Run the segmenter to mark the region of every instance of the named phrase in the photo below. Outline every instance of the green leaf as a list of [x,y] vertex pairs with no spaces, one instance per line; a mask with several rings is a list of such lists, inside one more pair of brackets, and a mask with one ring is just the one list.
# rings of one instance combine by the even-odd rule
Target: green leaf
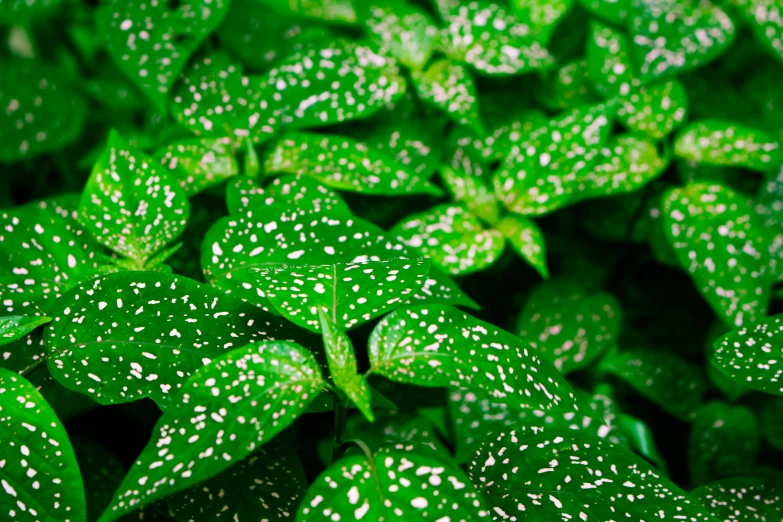
[[501,232],[515,251],[545,279],[549,278],[546,259],[545,237],[535,222],[524,217],[514,214],[508,214],[496,224],[495,229]]
[[387,154],[346,137],[297,132],[285,135],[268,149],[264,157],[264,171],[270,174],[286,173],[302,176],[309,175],[328,186],[343,190],[368,194],[395,195],[421,193],[439,195],[440,190]]
[[624,26],[631,7],[631,0],[579,0],[580,5],[588,11],[606,21],[617,25]]
[[494,193],[482,178],[444,165],[440,167],[440,176],[452,198],[455,202],[464,204],[471,213],[490,224],[495,225],[500,219],[500,212],[499,205]]
[[779,0],[731,0],[729,3],[737,7],[740,13],[749,25],[757,40],[761,43],[774,55],[783,61],[783,3]]
[[77,140],[82,131],[86,117],[87,104],[71,86],[64,71],[31,60],[13,61],[1,60],[0,67],[3,72],[0,76],[0,119],[0,133],[3,137],[0,147],[0,163],[9,163],[62,149]]
[[619,414],[618,423],[623,434],[627,437],[628,441],[627,445],[631,447],[639,454],[655,465],[663,474],[668,475],[666,468],[666,462],[657,449],[655,443],[653,434],[649,427],[641,420],[626,414]]
[[570,203],[578,194],[581,177],[588,173],[599,159],[600,146],[605,143],[611,129],[612,111],[607,103],[571,110],[550,121],[548,126],[534,130],[512,147],[511,151],[493,178],[496,193],[510,211],[525,215],[538,215],[548,213]]
[[708,388],[708,384],[702,368],[689,363],[668,352],[659,352],[639,348],[628,350],[610,352],[600,362],[600,369],[618,377],[626,384],[673,416],[685,421],[692,419],[696,410],[701,403],[701,397]]
[[765,439],[770,446],[779,451],[783,449],[783,398],[773,396],[768,398],[764,403],[760,412],[760,420],[763,434]]
[[298,328],[215,289],[183,277],[154,272],[127,272],[106,275],[83,284],[63,296],[50,310],[53,318],[45,333],[48,356],[47,365],[53,376],[67,388],[89,395],[101,404],[115,404],[149,397],[165,408],[187,379],[197,369],[228,350],[248,343],[276,339],[302,339]]
[[315,48],[304,50],[289,57],[281,62],[263,78],[267,85],[266,99],[272,98],[280,101],[283,124],[291,128],[319,127],[359,118],[365,118],[377,112],[402,96],[406,88],[405,79],[400,75],[395,61],[380,55],[367,46],[338,39]]
[[480,135],[485,135],[485,130],[480,118],[477,89],[470,72],[466,67],[447,59],[441,59],[430,64],[426,71],[412,70],[413,84],[420,99],[439,109],[457,124],[467,126]]
[[316,360],[308,350],[296,344],[287,342],[267,342],[235,349],[223,355],[197,371],[184,383],[181,398],[165,411],[153,430],[152,438],[124,479],[111,504],[100,518],[100,522],[110,522],[151,502],[213,477],[243,459],[292,423],[307,407],[323,388],[325,383]]
[[447,56],[455,61],[463,61],[471,65],[477,70],[488,75],[512,75],[545,68],[553,63],[554,59],[533,35],[531,28],[520,21],[501,4],[487,0],[437,0],[435,4],[446,26],[442,32],[441,37]]
[[[201,261],[206,281],[225,292],[262,307],[270,307],[269,301],[256,290],[255,277],[248,269],[257,268],[268,268],[273,265],[292,264],[322,265],[337,262],[346,263],[388,259],[394,257],[410,258],[419,256],[376,226],[359,218],[331,213],[328,218],[322,211],[310,210],[311,218],[300,221],[296,217],[307,215],[308,211],[296,207],[276,208],[258,211],[256,206],[258,218],[252,213],[225,218],[217,221],[208,232],[202,243]],[[477,306],[447,277],[433,266],[421,291],[412,298],[419,302],[438,302],[469,306]]]
[[767,229],[769,250],[771,259],[771,270],[773,278],[779,282],[783,281],[783,168],[768,174],[762,182],[758,190],[755,203],[756,213],[763,219],[763,226]]
[[95,522],[111,500],[116,489],[121,483],[122,478],[126,471],[124,467],[114,455],[93,441],[86,439],[77,438],[72,441],[74,450],[84,484],[87,510],[87,522]]
[[50,322],[53,318],[42,316],[8,316],[6,317],[0,317],[0,345],[4,345],[18,340],[30,332],[34,330],[39,326]]
[[354,24],[357,20],[357,16],[354,4],[355,0],[257,0],[279,13],[288,14],[294,14],[302,17],[311,18],[327,22],[347,24]]
[[427,211],[407,217],[392,228],[389,233],[396,237],[406,245],[417,250],[423,255],[431,258],[438,267],[453,275],[461,275],[484,269],[499,258],[504,248],[505,240],[501,232],[494,230],[485,230],[479,219],[460,205],[440,204]]
[[155,165],[155,161],[140,151],[129,146],[116,131],[111,131],[107,145],[95,166],[83,192],[79,207],[79,222],[102,244],[127,258],[140,268],[153,256],[176,239],[185,228],[189,214],[187,195],[163,168]]
[[281,108],[274,94],[274,89],[267,85],[265,76],[244,76],[241,65],[234,62],[223,52],[214,52],[192,62],[183,72],[182,77],[171,97],[171,112],[178,123],[202,138],[228,139],[234,148],[238,148],[246,138],[257,144],[268,141],[278,129],[281,119]]
[[689,466],[691,481],[694,485],[700,485],[716,480],[737,476],[745,476],[752,473],[755,461],[760,449],[761,429],[753,411],[742,405],[735,406],[719,401],[714,401],[701,406],[695,413],[689,439]]
[[588,62],[584,59],[576,59],[568,62],[544,78],[541,86],[536,91],[536,96],[540,103],[549,109],[555,111],[573,109],[583,105],[593,105],[597,100],[591,88],[588,75]]
[[702,120],[690,124],[679,132],[674,143],[674,152],[676,156],[710,165],[735,166],[762,171],[778,167],[783,161],[783,153],[779,141],[767,132],[742,125],[718,120]]
[[747,201],[741,196],[719,184],[695,183],[682,188],[673,188],[665,194],[663,211],[666,235],[675,252],[680,265],[689,272],[695,284],[719,317],[729,326],[739,326],[755,322],[765,313],[769,299],[769,253],[766,247],[765,232]]
[[532,31],[541,42],[546,45],[549,41],[557,25],[566,14],[570,11],[576,0],[557,0],[553,1],[545,0],[511,0],[511,7],[518,19],[530,27]]
[[170,177],[176,180],[186,195],[191,197],[212,186],[217,185],[239,173],[239,168],[233,152],[228,145],[218,140],[193,138],[176,141],[156,151],[153,155],[153,159],[169,171]]
[[455,386],[489,392],[495,401],[503,401],[512,411],[527,410],[542,412],[574,412],[578,409],[575,396],[562,376],[547,363],[542,363],[522,341],[515,336],[448,306],[429,306],[425,305],[401,308],[383,318],[373,331],[369,340],[370,372],[394,381],[428,387]]
[[282,519],[294,513],[307,488],[307,481],[299,458],[291,444],[278,437],[219,474],[199,484],[168,497],[166,503],[179,520],[259,520]]
[[365,378],[357,373],[358,368],[353,346],[349,338],[340,328],[335,320],[329,317],[329,312],[319,307],[318,313],[330,375],[338,388],[347,395],[350,400],[361,412],[368,421],[374,422],[371,399],[371,389]]
[[394,158],[401,165],[414,173],[423,180],[429,179],[439,165],[441,154],[440,131],[423,120],[407,120],[403,122],[391,122],[379,123],[374,121],[366,127],[361,128],[362,135],[359,139],[365,142],[369,148],[374,148]]
[[68,201],[48,200],[16,209],[0,212],[0,227],[3,231],[0,237],[0,295],[5,313],[16,315],[43,314],[53,301],[73,285],[96,274],[100,248],[75,220],[75,205],[72,199]]
[[32,19],[47,16],[56,11],[63,0],[6,0],[0,4],[0,19],[8,24],[17,23],[28,23]]
[[782,371],[778,366],[783,349],[783,314],[772,317],[763,318],[756,321],[746,321],[743,325],[715,341],[714,364],[728,376],[750,388],[783,396],[783,386],[780,382]]
[[273,267],[254,272],[258,287],[275,308],[297,325],[315,332],[322,332],[322,322],[318,311],[325,311],[338,328],[348,330],[384,314],[405,303],[417,294],[426,280],[430,265],[430,260],[423,258],[413,260],[399,259],[318,265],[286,265]]
[[351,212],[347,205],[339,194],[325,187],[309,176],[296,177],[292,176],[284,176],[276,178],[263,188],[257,184],[255,180],[243,175],[227,185],[226,195],[229,212],[233,215],[242,215],[248,212],[257,212],[261,214],[272,209],[264,207],[283,208],[288,207],[316,213],[327,212],[333,216],[350,216]]
[[632,130],[644,133],[651,138],[659,140],[663,139],[676,128],[686,121],[688,113],[688,99],[683,85],[677,80],[666,81],[653,83],[633,89],[627,94],[618,98],[617,118],[623,125]]
[[423,67],[429,60],[435,50],[438,43],[438,29],[431,17],[425,10],[404,1],[388,2],[381,0],[372,0],[364,9],[368,12],[362,21],[369,39],[377,45],[381,54],[388,55],[396,59],[402,64],[415,70]]
[[570,281],[553,280],[537,287],[530,295],[518,321],[518,331],[521,339],[535,348],[543,359],[551,360],[556,368],[565,374],[582,368],[588,365],[599,356],[616,345],[621,323],[621,308],[619,302],[610,294],[603,292],[589,292]]
[[228,9],[229,2],[222,0],[191,0],[173,4],[148,0],[129,2],[125,0],[102,0],[95,13],[96,31],[104,37],[106,49],[121,69],[155,105],[159,111],[164,112],[169,91],[185,65],[204,39],[217,27]]
[[588,63],[588,76],[595,90],[606,99],[618,95],[627,95],[641,83],[635,76],[631,56],[631,43],[627,35],[622,32],[595,20],[590,22],[590,32],[587,44],[586,55]]
[[667,77],[695,69],[714,60],[729,48],[734,41],[736,34],[736,26],[726,12],[718,6],[705,1],[691,0],[633,0],[629,28],[634,45],[633,49],[635,62],[639,68],[639,78],[644,83],[657,78]]
[[775,520],[783,516],[783,497],[780,489],[766,479],[746,477],[726,479],[701,486],[692,491],[691,495],[709,510],[716,519],[728,522],[751,522],[759,520]]
[[379,412],[375,421],[371,422],[360,416],[350,417],[347,422],[345,439],[349,440],[356,439],[360,440],[369,447],[373,452],[387,445],[401,443],[408,444],[418,444],[428,446],[445,457],[448,457],[449,453],[437,435],[434,429],[434,424],[420,408],[416,414],[386,410]]
[[648,463],[624,448],[577,431],[548,431],[536,433],[523,429],[507,431],[484,443],[468,468],[470,477],[499,519],[507,519],[523,511],[525,519],[553,521],[566,519],[635,520],[669,519],[676,516],[693,521],[709,522],[713,520],[706,510]]
[[423,521],[456,520],[467,522],[488,518],[489,511],[463,471],[426,446],[419,444],[397,444],[382,448],[371,455],[357,455],[344,458],[333,464],[322,473],[311,486],[301,504],[297,517],[298,522],[351,520],[384,521],[419,520]]
[[242,170],[244,175],[254,179],[257,179],[261,177],[261,165],[255,148],[250,140],[246,138],[245,143],[245,153]]
[[55,414],[43,398],[26,379],[0,367],[0,425],[3,435],[0,445],[0,483],[5,491],[0,496],[0,512],[10,520],[22,522],[84,522],[86,518],[84,489],[78,465],[66,431]]

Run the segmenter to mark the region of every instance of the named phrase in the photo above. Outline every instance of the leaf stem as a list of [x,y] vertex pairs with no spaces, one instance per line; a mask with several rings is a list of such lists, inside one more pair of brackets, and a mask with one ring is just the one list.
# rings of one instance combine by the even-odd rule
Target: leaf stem
[[346,402],[340,394],[333,392],[335,417],[333,446],[332,463],[333,463],[340,459],[345,450],[343,442],[345,435],[347,422],[348,410]]
[[46,357],[41,357],[36,360],[31,364],[26,367],[20,374],[21,376],[26,378],[36,370],[44,363],[46,362]]

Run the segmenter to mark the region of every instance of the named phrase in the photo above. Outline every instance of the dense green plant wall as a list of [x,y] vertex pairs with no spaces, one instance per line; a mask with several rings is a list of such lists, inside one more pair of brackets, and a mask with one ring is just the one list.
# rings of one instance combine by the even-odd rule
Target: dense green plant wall
[[526,521],[783,521],[783,0],[0,0],[0,520],[17,522]]

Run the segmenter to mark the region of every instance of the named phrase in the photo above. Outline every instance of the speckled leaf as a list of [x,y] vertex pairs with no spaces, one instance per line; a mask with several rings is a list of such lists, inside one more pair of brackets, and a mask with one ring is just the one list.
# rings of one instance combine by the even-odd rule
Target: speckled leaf
[[441,59],[430,64],[426,71],[412,71],[413,84],[420,99],[443,111],[449,118],[459,125],[466,125],[480,135],[486,133],[480,118],[477,90],[470,71],[464,66],[447,59]]
[[74,142],[80,136],[86,117],[87,104],[72,88],[64,71],[31,60],[17,61],[2,60],[0,64],[0,106],[0,135],[4,136],[0,143],[0,163],[13,162],[58,150]]
[[689,446],[689,468],[692,485],[700,485],[716,480],[738,476],[746,476],[751,474],[760,449],[761,429],[753,411],[742,405],[731,405],[717,400],[700,406],[695,413],[690,433]]
[[468,63],[480,72],[490,75],[511,75],[544,68],[552,64],[554,59],[535,37],[531,28],[520,21],[502,4],[485,0],[436,0],[436,6],[446,25],[441,35],[446,54],[452,59]]
[[160,149],[153,154],[154,159],[169,171],[170,177],[176,180],[187,196],[191,197],[210,187],[221,183],[239,173],[239,168],[234,154],[230,146],[218,140],[193,138],[176,141]]
[[535,222],[522,216],[511,213],[507,215],[495,225],[495,229],[501,232],[513,249],[545,279],[548,279],[549,275],[547,267],[546,256],[545,238],[542,232]]
[[533,33],[539,41],[546,45],[560,20],[568,13],[573,6],[576,0],[511,0],[510,4],[513,11],[517,18],[522,22],[530,26]]
[[580,5],[588,11],[606,21],[621,26],[625,23],[631,8],[631,0],[579,0]]
[[779,0],[733,0],[729,3],[738,8],[752,30],[756,38],[760,42],[779,58],[783,61],[783,3]]
[[0,19],[8,24],[19,23],[21,22],[27,24],[32,19],[47,16],[56,11],[56,9],[62,2],[62,0],[5,0],[0,3]]
[[243,459],[284,429],[303,413],[325,385],[318,363],[308,350],[296,344],[287,342],[265,342],[236,349],[223,355],[197,371],[184,383],[181,398],[165,411],[153,430],[152,438],[124,479],[112,502],[100,518],[100,522],[110,522],[151,502],[211,478]]
[[244,76],[241,65],[232,61],[225,52],[215,52],[192,62],[184,72],[171,97],[171,111],[176,121],[200,137],[217,139],[228,138],[236,149],[246,138],[257,144],[267,141],[276,132],[281,121],[281,110],[278,98],[274,97],[274,90],[267,85],[265,76]]
[[555,367],[564,374],[585,367],[607,350],[616,346],[621,324],[621,308],[619,302],[610,294],[603,292],[589,292],[573,282],[558,280],[554,280],[538,286],[529,296],[517,324],[517,328],[521,339],[535,348],[543,358],[552,361]]
[[302,338],[299,329],[284,321],[208,286],[183,277],[153,272],[126,272],[111,274],[94,279],[75,288],[58,300],[50,310],[53,320],[47,327],[45,337],[49,358],[46,363],[53,376],[67,388],[89,395],[101,404],[120,403],[150,397],[163,407],[167,406],[180,387],[195,370],[226,351],[248,343],[276,339]]
[[391,156],[376,149],[371,149],[367,145],[345,137],[296,132],[286,135],[269,148],[264,158],[264,170],[268,173],[285,173],[311,176],[328,186],[342,190],[372,194],[393,195],[423,193],[439,195],[440,190],[419,176],[412,170],[399,163]]
[[546,431],[536,434],[528,430],[516,429],[503,433],[483,443],[469,468],[470,477],[489,504],[496,520],[510,520],[518,516],[524,520],[556,521],[569,520],[640,520],[669,519],[677,516],[695,522],[713,522],[707,510],[666,478],[646,461],[626,449],[578,431]]
[[477,388],[490,393],[494,400],[505,403],[512,411],[529,410],[533,413],[560,412],[574,413],[578,408],[575,396],[568,384],[549,363],[542,362],[525,343],[514,335],[472,317],[452,307],[424,305],[402,308],[384,317],[374,330],[369,340],[370,372],[398,382],[430,387],[455,386],[471,389]]
[[398,444],[383,447],[372,455],[356,455],[341,459],[325,470],[310,487],[300,506],[296,522],[359,521],[399,522],[407,520],[430,522],[451,520],[469,522],[488,518],[489,513],[484,503],[462,470],[425,445],[419,444]]
[[690,124],[679,132],[674,143],[674,153],[679,157],[710,165],[735,166],[762,171],[778,167],[783,161],[783,152],[779,141],[767,132],[742,125],[718,120],[702,120]]
[[104,37],[107,50],[119,67],[161,111],[165,110],[168,93],[187,61],[200,44],[219,24],[228,9],[229,2],[222,0],[190,0],[174,3],[162,2],[154,0],[139,0],[132,2],[125,0],[102,0],[96,11],[95,17],[97,32]]
[[27,380],[7,370],[0,368],[0,432],[4,434],[0,440],[0,484],[4,488],[0,495],[0,511],[7,520],[17,522],[85,522],[87,517],[83,484],[78,465],[66,431],[55,414],[43,398]]
[[452,275],[461,275],[480,270],[492,264],[503,252],[505,241],[503,236],[498,230],[486,230],[479,219],[460,205],[442,204],[427,211],[407,217],[390,229],[390,235],[395,236],[407,246],[417,250],[423,255],[431,258],[436,265]]
[[599,147],[606,142],[611,128],[612,110],[606,103],[571,110],[551,120],[548,126],[537,129],[513,146],[510,153],[493,178],[496,193],[510,211],[525,215],[538,215],[548,213],[568,204],[578,195],[580,178],[590,171],[599,158]]
[[781,357],[783,354],[783,314],[772,317],[764,318],[755,323],[749,322],[718,339],[715,343],[714,362],[718,368],[733,379],[751,388],[783,396]]
[[74,218],[75,205],[70,201],[63,205],[54,200],[50,201],[45,200],[31,206],[0,212],[0,288],[0,297],[3,313],[17,315],[43,314],[54,300],[69,288],[82,280],[97,274],[100,248]]
[[242,215],[252,211],[262,216],[268,207],[278,208],[285,207],[306,211],[310,210],[314,213],[328,212],[332,216],[350,216],[351,212],[347,205],[339,194],[318,183],[315,179],[309,176],[296,177],[292,176],[282,176],[274,179],[264,188],[258,185],[256,181],[243,175],[227,185],[226,195],[229,212],[233,215]]
[[[755,199],[755,211],[762,219],[763,225],[767,230],[769,240],[768,244],[771,260],[770,270],[774,279],[779,282],[783,282],[783,167],[771,172],[763,179]],[[779,289],[778,295],[783,295]]]
[[769,521],[783,519],[783,493],[768,480],[748,477],[737,477],[723,480],[704,485],[691,491],[691,495],[704,505],[716,519],[725,522],[746,522]]
[[403,1],[391,2],[380,0],[368,1],[367,14],[362,21],[369,39],[377,45],[381,54],[385,54],[397,59],[400,63],[415,70],[423,67],[429,60],[436,48],[438,41],[438,28],[427,11]]
[[737,326],[752,323],[765,314],[769,297],[769,252],[766,247],[765,231],[746,199],[720,184],[694,183],[682,188],[671,189],[664,197],[664,220],[667,237],[675,252],[680,265],[689,272],[695,284],[720,318],[730,326]]
[[617,118],[623,125],[632,130],[641,132],[652,138],[660,140],[664,138],[675,129],[685,122],[688,112],[688,99],[683,85],[677,80],[666,81],[653,83],[633,89],[629,93],[618,98]]
[[293,516],[308,485],[298,455],[290,443],[278,437],[219,474],[197,485],[166,498],[167,505],[180,522],[214,521],[227,520],[254,521],[283,519]]
[[51,317],[39,316],[8,316],[4,317],[0,317],[0,345],[5,345],[18,340],[41,325],[45,324],[51,321]]
[[357,20],[357,14],[354,6],[355,0],[256,0],[263,3],[278,12],[288,14],[294,14],[302,17],[311,18],[327,22],[347,24],[354,24]]
[[763,434],[765,439],[770,446],[779,451],[783,450],[783,398],[772,396],[767,399],[762,406],[760,413],[760,420]]
[[321,46],[305,50],[288,57],[263,77],[270,88],[267,95],[281,103],[282,123],[289,127],[298,128],[323,126],[368,116],[384,108],[403,94],[406,88],[405,79],[400,75],[395,60],[380,55],[367,46],[339,39]]
[[335,322],[338,328],[348,330],[384,314],[405,303],[416,295],[425,282],[431,263],[426,257],[412,260],[398,259],[317,265],[286,265],[269,268],[254,272],[259,290],[279,311],[297,325],[315,332],[321,332],[322,326],[318,310],[324,310]]
[[440,176],[452,198],[456,202],[464,204],[471,213],[490,224],[496,224],[500,219],[500,211],[499,204],[493,191],[481,177],[468,174],[445,165],[440,167]]
[[588,76],[595,90],[601,95],[606,98],[618,95],[627,95],[640,84],[634,73],[631,57],[631,43],[627,35],[616,29],[597,21],[592,21],[590,25],[590,32],[587,44],[586,55],[588,63]]
[[189,206],[186,194],[168,172],[143,153],[129,146],[116,131],[111,131],[106,147],[95,166],[82,194],[79,210],[79,222],[102,244],[127,258],[140,268],[158,252],[174,241],[184,231],[189,214]]
[[632,6],[629,27],[632,38],[634,57],[639,69],[639,78],[644,82],[657,78],[671,76],[694,69],[712,61],[729,48],[736,36],[735,24],[724,10],[708,1],[692,0],[632,0]]
[[389,122],[381,123],[373,121],[366,127],[361,128],[362,135],[358,139],[364,142],[370,148],[375,148],[394,158],[400,164],[423,180],[427,180],[435,171],[440,161],[442,151],[441,147],[439,130],[422,120],[407,120],[403,122]]
[[[387,259],[394,257],[411,258],[419,256],[372,223],[348,215],[339,215],[304,209],[286,207],[275,214],[270,209],[257,218],[253,213],[221,219],[213,225],[202,243],[201,262],[207,282],[230,294],[262,307],[270,307],[270,302],[256,290],[254,276],[247,270],[291,263],[318,265],[340,262],[345,263]],[[457,305],[476,306],[474,302],[464,295],[454,283],[440,271],[433,267],[421,291],[413,297],[414,301],[447,303]]]
[[576,59],[566,63],[544,79],[541,85],[536,91],[536,97],[542,105],[551,110],[556,111],[572,109],[584,105],[594,104],[597,100],[592,90],[588,76],[588,64],[586,59]]
[[629,386],[673,416],[686,421],[692,418],[701,401],[702,396],[708,387],[708,383],[701,367],[693,365],[668,352],[659,352],[637,348],[628,350],[610,352],[600,361],[600,368],[619,378]]

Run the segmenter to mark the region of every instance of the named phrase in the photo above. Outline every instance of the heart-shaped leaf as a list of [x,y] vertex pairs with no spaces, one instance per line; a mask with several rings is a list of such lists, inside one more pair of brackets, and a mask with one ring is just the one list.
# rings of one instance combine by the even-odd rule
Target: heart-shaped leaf
[[0,76],[0,106],[4,108],[0,113],[0,133],[3,137],[0,147],[0,163],[13,162],[60,149],[71,144],[80,136],[86,117],[87,104],[72,88],[64,71],[31,60],[15,61],[2,60],[0,66],[3,72]]
[[96,26],[99,34],[103,36],[107,50],[119,67],[155,105],[159,111],[165,111],[168,92],[192,54],[200,44],[219,24],[228,9],[229,2],[222,0],[189,0],[174,4],[149,0],[130,2],[123,0],[103,0],[96,10]]
[[639,66],[639,77],[643,83],[653,79],[671,76],[694,69],[714,60],[730,47],[736,37],[736,27],[730,17],[720,7],[705,0],[633,0],[629,26],[634,46],[633,49],[635,61]]
[[126,272],[111,274],[91,280],[75,288],[58,300],[50,310],[53,320],[47,328],[45,336],[49,356],[47,363],[52,375],[67,388],[89,395],[101,404],[121,403],[149,397],[165,408],[190,375],[197,369],[228,350],[248,343],[276,339],[301,339],[301,331],[284,321],[208,286],[183,277],[153,272]]
[[338,328],[348,330],[384,314],[405,303],[418,293],[426,280],[431,262],[425,258],[412,260],[399,259],[299,266],[291,265],[269,268],[254,272],[258,286],[275,308],[297,325],[315,332],[322,332],[319,311],[324,311],[335,323]]
[[221,473],[197,485],[168,497],[166,503],[177,518],[182,521],[199,520],[259,520],[282,519],[294,513],[307,488],[307,481],[299,458],[291,444],[279,436]]
[[264,80],[269,87],[268,98],[280,100],[283,124],[293,128],[318,127],[369,116],[382,109],[402,95],[406,88],[405,79],[399,75],[396,61],[378,54],[368,46],[339,39],[323,45],[302,51],[291,56],[281,62],[265,76]]
[[325,185],[342,190],[372,194],[393,195],[421,193],[439,195],[440,190],[387,154],[346,137],[297,132],[288,134],[276,142],[266,153],[264,159],[264,170],[268,173],[287,173],[301,176],[308,175],[315,178]]
[[471,65],[480,72],[490,75],[511,75],[544,68],[552,64],[554,59],[535,37],[530,27],[521,22],[503,4],[487,0],[437,0],[435,4],[446,25],[441,37],[447,55],[457,61],[463,61]]
[[431,17],[425,10],[405,2],[389,2],[373,0],[366,7],[367,14],[362,21],[369,37],[379,48],[380,53],[391,56],[396,59],[402,64],[415,70],[423,67],[429,60],[436,48],[438,41],[438,29]]
[[194,138],[179,140],[160,149],[153,154],[154,159],[169,171],[170,177],[176,180],[184,192],[189,198],[210,187],[221,183],[239,173],[239,167],[231,147],[219,140]]
[[228,138],[235,148],[247,138],[256,144],[265,142],[276,132],[281,120],[281,110],[274,90],[267,85],[265,76],[244,76],[241,66],[233,61],[223,52],[215,52],[195,61],[183,72],[182,80],[174,91],[171,100],[171,110],[176,121],[200,137],[217,139]]
[[586,54],[588,63],[588,76],[595,90],[606,99],[618,95],[627,95],[641,83],[635,76],[631,56],[631,43],[627,35],[622,32],[600,22],[593,20],[590,24],[590,32],[587,44]]
[[761,429],[753,411],[742,405],[735,406],[719,401],[714,401],[701,406],[695,413],[689,439],[689,466],[691,481],[694,485],[700,485],[716,480],[737,476],[747,476],[751,474],[760,449]]
[[464,204],[471,213],[490,224],[495,225],[500,221],[500,211],[498,202],[492,190],[481,177],[471,175],[445,165],[440,167],[440,175],[452,198],[456,202]]
[[543,359],[551,360],[557,369],[564,374],[585,367],[607,350],[616,346],[622,317],[620,304],[612,295],[604,292],[588,292],[572,281],[554,280],[541,285],[530,294],[518,322],[518,329],[520,338],[541,353]]
[[426,70],[412,72],[413,84],[420,99],[434,106],[442,111],[457,124],[467,126],[480,135],[484,135],[485,131],[480,118],[477,90],[470,72],[466,67],[447,59],[443,59],[432,62]]
[[488,510],[462,470],[425,445],[417,444],[398,444],[384,447],[371,455],[359,455],[343,458],[326,469],[311,486],[301,504],[297,518],[298,522],[348,520],[387,521],[418,520],[430,522],[450,520],[469,522],[489,518]]
[[83,192],[79,207],[79,222],[102,244],[127,258],[139,269],[145,266],[155,254],[174,241],[184,231],[189,214],[189,206],[186,194],[163,167],[156,165],[155,161],[140,151],[129,146],[116,131],[111,131],[107,145],[95,166]]
[[549,275],[547,267],[546,256],[545,238],[541,230],[533,221],[521,216],[512,213],[507,215],[495,225],[495,229],[502,233],[514,250],[544,278],[548,279]]
[[51,321],[51,317],[39,316],[9,316],[5,317],[0,317],[0,345],[8,344],[18,340],[41,325],[45,324]]
[[265,207],[285,207],[309,210],[315,213],[327,212],[335,216],[350,216],[351,212],[347,205],[340,195],[317,182],[314,178],[307,176],[298,177],[290,176],[283,176],[273,179],[264,189],[251,178],[242,176],[227,185],[226,196],[229,212],[233,215],[242,215],[248,212],[258,212],[262,214],[266,211]]
[[783,396],[783,385],[780,379],[783,372],[779,367],[780,356],[783,355],[783,314],[775,316],[762,319],[757,322],[749,322],[718,339],[714,344],[714,362],[720,370],[733,379],[751,388]]
[[762,478],[741,477],[727,479],[703,485],[691,491],[691,495],[704,505],[716,519],[731,522],[751,522],[761,520],[774,520],[783,517],[783,494],[779,487]]
[[778,167],[783,161],[783,152],[779,141],[767,132],[742,125],[718,120],[703,120],[689,124],[679,132],[674,143],[674,153],[679,157],[710,165],[718,165],[735,166],[762,171]]
[[86,522],[86,510],[84,489],[78,465],[66,431],[46,401],[26,379],[0,367],[0,430],[3,434],[0,444],[0,483],[4,490],[0,497],[0,511],[9,520],[24,522]]
[[592,90],[588,74],[588,62],[584,59],[576,59],[566,63],[561,67],[544,78],[541,86],[536,92],[536,97],[540,103],[550,110],[556,111],[573,109],[583,105],[590,105],[598,101]]
[[373,121],[369,126],[361,129],[362,135],[359,139],[365,142],[368,147],[377,149],[392,157],[400,164],[417,175],[421,179],[426,180],[434,173],[439,164],[442,150],[439,141],[441,131],[421,120],[407,120],[403,122],[394,122],[378,123]]
[[627,94],[618,98],[617,118],[623,125],[632,130],[641,132],[652,138],[660,140],[664,138],[685,121],[688,114],[688,102],[687,95],[683,86],[678,80],[663,81],[653,83],[633,89]]
[[370,373],[381,375],[393,381],[430,387],[449,386],[480,389],[491,394],[494,400],[502,401],[513,411],[528,409],[533,413],[560,412],[575,412],[578,408],[575,396],[569,385],[550,364],[542,362],[519,338],[494,326],[474,318],[452,307],[424,305],[399,309],[383,318],[373,331],[369,341]]
[[389,233],[396,237],[406,245],[419,251],[423,255],[431,258],[435,264],[450,274],[459,275],[477,271],[491,265],[500,255],[504,249],[505,239],[500,231],[485,229],[479,219],[460,205],[442,204],[422,213],[407,217],[392,228]]
[[600,369],[616,376],[640,394],[653,402],[670,414],[684,421],[692,419],[696,410],[700,406],[702,396],[708,387],[708,382],[701,368],[687,362],[668,352],[659,352],[638,348],[629,350],[609,352],[600,362]]
[[[153,430],[153,437],[128,473],[110,505],[100,518],[100,522],[110,522],[151,502],[213,477],[243,459],[293,422],[307,407],[323,388],[325,383],[316,360],[308,350],[294,343],[282,342],[267,342],[235,349],[223,355],[197,371],[183,385],[179,400],[166,410]],[[231,445],[223,444],[227,439]]]
[[783,60],[783,3],[779,0],[731,0],[731,4],[737,7],[752,30],[756,38],[760,42],[779,58]]
[[765,314],[770,293],[769,252],[766,246],[766,233],[750,205],[742,196],[719,184],[695,183],[682,188],[671,189],[665,196],[663,213],[666,234],[681,266],[689,272],[695,284],[720,318],[730,326],[739,326],[754,322]]
[[631,519],[636,520],[668,519],[677,516],[693,521],[712,522],[709,512],[644,460],[624,448],[578,431],[547,431],[538,434],[524,428],[508,431],[484,442],[468,468],[471,480],[483,495],[499,520],[507,519],[523,511],[525,518],[544,520],[580,519],[613,520]]

